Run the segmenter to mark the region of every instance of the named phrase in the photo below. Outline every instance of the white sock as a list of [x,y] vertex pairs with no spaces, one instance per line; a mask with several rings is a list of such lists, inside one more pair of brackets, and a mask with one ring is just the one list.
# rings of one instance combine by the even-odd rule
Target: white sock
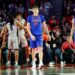
[[35,65],[35,61],[36,60],[32,61],[32,64]]
[[10,61],[8,61],[8,64],[10,64]]
[[17,60],[16,62],[15,60],[15,64],[18,64]]
[[27,58],[27,63],[29,60],[29,58]]
[[39,64],[43,64],[42,60],[41,62],[40,60]]

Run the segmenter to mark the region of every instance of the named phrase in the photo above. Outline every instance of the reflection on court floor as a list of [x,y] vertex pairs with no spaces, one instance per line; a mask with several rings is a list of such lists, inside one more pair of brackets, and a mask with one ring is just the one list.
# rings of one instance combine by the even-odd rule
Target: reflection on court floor
[[[75,75],[75,67],[73,66],[57,67],[53,66],[55,67],[44,67],[41,69],[31,69],[31,67],[29,68],[30,67],[26,68],[22,68],[24,69],[18,68],[12,68],[14,67],[3,69],[5,70],[0,69],[0,75]],[[4,68],[5,68],[5,67],[4,66]]]
[[17,68],[14,70],[8,69],[4,71],[0,70],[0,75],[44,75],[44,70],[35,70],[37,69],[30,70],[28,69],[24,70],[20,70]]

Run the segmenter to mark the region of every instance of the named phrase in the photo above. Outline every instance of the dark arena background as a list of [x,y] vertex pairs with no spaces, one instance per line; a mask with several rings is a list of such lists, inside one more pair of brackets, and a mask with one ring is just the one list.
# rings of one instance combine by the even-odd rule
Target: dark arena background
[[[75,0],[0,0],[0,75],[75,75],[75,4]],[[39,14],[43,15],[45,19],[46,23],[46,25],[48,28],[50,39],[49,41],[48,36],[49,35],[44,35],[43,42],[43,62],[43,66],[40,68],[38,68],[39,64],[39,56],[37,48],[36,51],[36,59],[35,57],[36,63],[36,68],[33,69],[32,66],[32,49],[30,47],[30,37],[26,30],[24,36],[25,36],[28,43],[28,46],[24,48],[22,48],[22,43],[19,44],[18,55],[18,65],[19,66],[15,67],[15,50],[13,50],[13,47],[10,54],[11,55],[10,62],[11,65],[9,66],[7,66],[8,58],[8,50],[9,52],[8,45],[8,36],[11,35],[7,32],[6,34],[6,26],[9,21],[10,23],[9,15],[13,16],[14,17],[17,11],[18,12],[19,12],[24,20],[25,20],[25,26],[27,26],[28,19],[27,21],[28,16],[32,15],[33,14],[32,9],[34,5],[38,6],[39,12]],[[3,43],[4,35],[6,35],[5,38],[4,42]],[[73,34],[71,37],[71,32],[73,32]],[[73,28],[74,30],[72,30]],[[5,28],[5,31],[4,29]]]

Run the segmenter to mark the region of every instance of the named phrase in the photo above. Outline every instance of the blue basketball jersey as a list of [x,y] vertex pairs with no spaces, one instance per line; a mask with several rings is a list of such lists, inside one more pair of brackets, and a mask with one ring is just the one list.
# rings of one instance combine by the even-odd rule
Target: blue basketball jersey
[[42,24],[45,20],[44,16],[40,15],[36,16],[30,15],[32,16],[28,16],[27,21],[29,24],[30,22],[31,29],[31,33],[34,35],[42,35],[42,27],[43,25]]

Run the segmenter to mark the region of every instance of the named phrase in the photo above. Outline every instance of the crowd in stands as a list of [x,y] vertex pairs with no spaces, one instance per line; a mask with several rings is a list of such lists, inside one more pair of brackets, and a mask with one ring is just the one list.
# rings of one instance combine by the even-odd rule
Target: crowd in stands
[[[69,44],[68,42],[71,29],[72,25],[72,18],[74,18],[74,16],[73,16],[75,13],[75,4],[73,0],[73,2],[70,0],[65,0],[63,6],[62,14],[62,18],[61,23],[55,15],[51,15],[53,16],[49,18],[46,17],[49,16],[50,12],[49,14],[49,9],[52,8],[52,7],[49,2],[51,1],[49,0],[50,1],[46,0],[38,0],[38,2],[36,3],[40,8],[40,13],[44,15],[47,20],[48,30],[49,28],[51,39],[51,41],[44,41],[44,62],[45,64],[51,61],[52,62],[56,61],[56,63],[58,58],[60,62],[61,61],[66,61],[66,63],[75,63],[75,45],[73,41]],[[3,3],[0,6],[0,27],[4,26],[8,21],[8,16],[9,12],[12,16],[13,13],[14,15],[16,11],[22,12],[21,13],[25,19],[26,20],[28,15],[32,13],[28,11],[30,10],[28,9],[32,9],[30,8],[35,5],[35,0],[30,0],[30,2],[29,4],[29,0],[23,0],[24,1],[22,2],[22,0],[4,0],[6,2],[0,2],[1,3]],[[48,4],[44,4],[44,1],[48,1]],[[45,6],[49,6],[47,8],[43,7]],[[24,2],[26,3],[22,3]],[[39,2],[41,3],[38,3]],[[21,55],[22,57],[22,54]]]

